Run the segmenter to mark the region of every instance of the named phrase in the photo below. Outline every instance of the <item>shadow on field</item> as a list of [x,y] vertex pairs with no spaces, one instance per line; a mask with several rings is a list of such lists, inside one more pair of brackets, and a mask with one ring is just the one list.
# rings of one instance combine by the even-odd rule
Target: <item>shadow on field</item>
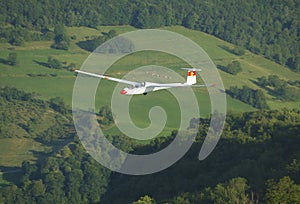
[[[22,171],[20,167],[14,167],[0,166],[0,176],[2,176],[2,180],[4,180],[8,182],[9,183],[19,184],[22,175]],[[4,187],[9,185],[10,184],[2,183],[0,181],[0,187]]]
[[[34,159],[26,160],[22,161],[24,162],[28,162],[31,164],[33,163],[38,165],[39,164],[44,163],[48,157],[57,154],[63,147],[68,145],[74,141],[74,138],[69,138],[67,139],[61,139],[47,143],[42,141],[38,139],[33,139],[36,141],[42,143],[45,147],[45,149],[40,151],[34,150],[29,150],[29,153],[33,155]],[[10,166],[0,166],[0,188],[8,186],[12,184],[17,185],[21,185],[22,179],[24,172],[22,171],[22,167]],[[35,168],[36,165],[30,167]]]
[[32,61],[41,66],[43,66],[49,68],[50,68],[48,64],[49,63],[42,62],[36,61],[38,60],[34,60]]
[[97,41],[95,40],[88,40],[84,41],[81,41],[75,44],[78,46],[82,49],[87,50],[85,51],[93,52],[93,50],[97,48],[99,45]]
[[258,83],[258,81],[251,79],[248,80],[250,81],[254,84],[260,87],[261,88],[266,90],[268,94],[274,97],[274,99],[278,98],[278,93],[277,93],[272,89],[268,87],[262,86]]
[[8,64],[8,61],[6,59],[0,58],[0,63],[4,64]]
[[227,46],[221,45],[219,45],[217,46],[228,52],[232,54],[237,55],[233,52],[235,51]]
[[221,65],[217,64],[216,67],[221,70],[227,73],[226,68],[226,66]]

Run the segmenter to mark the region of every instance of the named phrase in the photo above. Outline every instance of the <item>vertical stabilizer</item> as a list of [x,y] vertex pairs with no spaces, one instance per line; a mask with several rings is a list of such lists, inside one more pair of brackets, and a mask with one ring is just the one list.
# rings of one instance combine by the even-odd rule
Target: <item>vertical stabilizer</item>
[[189,70],[188,72],[187,79],[186,83],[190,85],[196,84],[196,71],[194,70]]

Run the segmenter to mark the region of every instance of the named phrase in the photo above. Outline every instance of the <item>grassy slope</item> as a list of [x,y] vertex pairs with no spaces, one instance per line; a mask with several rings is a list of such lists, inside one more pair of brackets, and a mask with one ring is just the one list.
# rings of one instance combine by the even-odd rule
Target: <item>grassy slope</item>
[[[77,27],[68,28],[69,35],[76,35],[76,40],[72,41],[70,51],[55,50],[50,48],[51,42],[31,42],[22,47],[13,47],[18,54],[19,64],[15,67],[10,67],[0,63],[0,86],[10,85],[31,92],[35,92],[39,94],[41,98],[47,99],[58,96],[63,98],[71,106],[73,83],[75,78],[73,73],[62,70],[57,70],[46,68],[40,64],[46,62],[48,56],[53,56],[66,64],[75,63],[78,69],[90,53],[77,47],[76,42],[85,40],[92,36],[98,36],[102,32],[106,32],[113,28],[119,33],[136,30],[129,26],[109,26],[107,27],[99,27],[98,30],[89,28]],[[281,78],[290,79],[299,79],[300,75],[261,57],[248,52],[244,56],[239,57],[226,50],[234,47],[231,44],[214,37],[198,31],[189,30],[178,26],[170,27],[162,28],[182,34],[199,44],[208,54],[217,65],[226,65],[233,60],[238,60],[242,63],[243,71],[236,76],[233,76],[222,71],[220,71],[224,84],[226,88],[235,85],[239,86],[246,85],[253,88],[259,88],[250,80],[254,80],[259,76],[277,73]],[[125,57],[114,65],[107,73],[117,76],[116,72],[121,72],[121,76],[129,70],[143,65],[154,64],[178,68],[181,62],[171,56],[161,55],[156,53],[151,55],[141,54]],[[96,96],[96,104],[97,108],[110,103],[111,86],[114,84],[106,83],[100,83],[102,91],[98,91],[99,95],[103,96],[103,91],[105,97]],[[233,111],[248,111],[253,110],[253,108],[241,102],[228,98],[228,110]],[[269,104],[271,108],[292,107],[299,107],[300,102],[286,102],[274,101],[270,95],[267,95]],[[198,97],[205,105],[200,107],[204,116],[209,114],[209,100],[206,93],[199,92]],[[5,59],[11,50],[7,49],[12,46],[3,43],[0,47],[0,58]],[[28,73],[39,74],[57,74],[57,77],[27,77]],[[147,116],[148,112],[139,111],[138,115],[131,116],[141,123],[140,118]],[[141,101],[135,105],[142,109],[144,103]],[[171,104],[167,102],[165,106],[173,108]],[[164,94],[156,93],[158,97]],[[184,76],[185,72],[179,72]],[[147,123],[140,126],[147,126]]]
[[[42,99],[47,99],[59,96],[63,98],[67,104],[71,105],[73,85],[75,78],[73,73],[62,70],[57,70],[46,68],[40,64],[47,61],[48,56],[52,56],[67,64],[75,63],[78,69],[90,53],[76,46],[76,42],[87,39],[87,36],[98,36],[102,32],[106,32],[113,28],[119,33],[131,31],[136,29],[129,26],[122,26],[110,27],[99,27],[99,30],[88,28],[68,28],[69,35],[76,35],[76,40],[72,41],[70,52],[51,49],[50,46],[52,42],[28,42],[22,47],[13,47],[7,44],[0,44],[0,60],[6,59],[12,48],[17,52],[19,64],[14,68],[0,63],[0,87],[8,85],[30,92],[36,92]],[[163,28],[172,31],[177,32],[186,36],[198,43],[208,54],[212,59],[216,65],[226,65],[232,60],[239,60],[243,67],[243,72],[239,73],[237,77],[220,71],[225,87],[227,88],[233,85],[241,86],[246,85],[254,88],[258,88],[251,80],[263,75],[276,74],[285,79],[299,79],[300,75],[296,74],[285,68],[261,57],[248,52],[247,51],[245,56],[239,57],[223,49],[234,47],[228,43],[209,35],[196,31],[189,30],[182,27],[175,26]],[[173,97],[166,91],[154,93],[150,93],[147,97],[143,96],[138,96],[132,99],[130,108],[131,112],[131,116],[136,125],[140,127],[147,127],[149,124],[148,113],[152,106],[160,105],[166,110],[168,118],[173,118],[173,120],[168,120],[167,126],[161,134],[167,134],[176,127],[178,126],[179,121],[174,119],[178,118],[178,105]],[[6,167],[19,167],[24,159],[34,162],[40,157],[39,152],[51,151],[51,147],[42,145],[32,139],[20,138],[8,138],[0,140],[0,165],[5,171]],[[108,72],[114,76],[123,75],[132,69],[143,65],[154,64],[160,65],[172,68],[178,68],[181,62],[170,56],[161,55],[160,53],[138,53],[138,54],[126,57],[114,65]],[[110,82],[102,82],[98,91],[96,99],[96,104],[98,108],[105,104],[110,104],[110,97],[116,83]],[[196,92],[200,106],[201,115],[208,115],[210,111],[209,106],[209,99],[206,91],[198,90]],[[254,110],[253,108],[239,101],[228,98],[228,110],[240,112]],[[292,107],[299,108],[300,102],[286,102],[274,101],[270,95],[267,95],[268,99],[268,104],[273,108]],[[41,132],[51,125],[51,118],[54,113],[46,112],[42,117],[42,121],[39,127],[35,127],[36,133]],[[18,172],[0,175],[0,186],[9,184],[9,181],[18,182]],[[26,75],[29,74],[57,74],[57,77],[30,77]],[[112,126],[105,132],[114,134],[118,133],[117,127]],[[185,72],[179,72],[183,76],[185,77]],[[150,96],[153,100],[149,100]]]
[[49,149],[49,147],[45,146],[42,145],[42,144],[31,139],[21,138],[7,138],[3,139],[0,139],[0,165],[2,166],[17,167],[21,166],[21,165],[24,160],[28,160],[33,162],[37,159],[35,154],[38,152],[44,152],[44,151]]
[[[217,38],[200,32],[186,29],[181,27],[176,26],[165,28],[168,30],[180,33],[188,37],[200,45],[209,55],[216,65],[221,65],[226,66],[230,61],[235,60],[239,60],[242,66],[243,71],[236,76],[234,76],[220,70],[219,71],[226,89],[231,86],[241,86],[245,85],[256,89],[260,88],[251,81],[255,80],[257,77],[264,76],[274,74],[278,75],[280,78],[288,80],[299,80],[300,74],[293,72],[289,69],[264,58],[247,51],[245,55],[240,57],[233,54],[225,50],[228,49],[232,49],[235,47],[231,44]],[[272,96],[268,95],[266,91],[263,91],[267,94],[268,102],[271,108],[277,109],[282,107],[297,108],[300,106],[300,101],[292,102],[286,102],[278,101],[274,100]]]
[[[89,28],[77,27],[68,28],[69,35],[76,35],[76,40],[72,40],[70,51],[55,50],[50,48],[51,42],[30,42],[22,47],[13,47],[14,51],[18,53],[19,64],[14,68],[0,63],[0,86],[10,85],[31,92],[35,92],[39,94],[41,98],[47,99],[58,96],[63,98],[71,106],[73,83],[75,78],[73,73],[62,70],[57,70],[46,68],[40,64],[47,61],[48,56],[53,56],[66,64],[75,63],[78,69],[90,53],[76,46],[76,42],[85,40],[92,36],[98,36],[102,32],[106,32],[113,28],[119,33],[136,30],[129,26],[109,26],[107,27],[99,27],[98,30]],[[262,75],[276,74],[285,79],[299,79],[300,75],[261,57],[248,52],[244,56],[239,57],[226,50],[234,47],[231,44],[214,37],[198,31],[189,30],[178,26],[162,28],[182,34],[199,44],[208,54],[217,65],[226,65],[233,60],[239,60],[244,70],[235,77],[222,71],[220,71],[224,84],[226,88],[235,85],[239,86],[246,85],[253,88],[259,88],[251,81]],[[122,75],[134,68],[145,65],[154,64],[177,68],[183,63],[171,56],[162,55],[158,53],[144,54],[139,53],[134,55],[126,57],[116,63],[107,73],[116,76],[119,71]],[[96,97],[96,103],[97,109],[106,104],[110,104],[111,86],[116,84],[108,83],[101,83],[100,85],[102,90],[98,90],[98,97]],[[228,110],[237,112],[254,110],[252,107],[228,97]],[[269,104],[271,108],[294,107],[299,107],[300,102],[288,102],[274,101],[270,95],[267,95]],[[202,105],[199,107],[204,116],[209,114],[209,99],[206,93],[201,91],[198,95],[198,100],[202,100]],[[147,126],[147,118],[144,124],[139,119],[147,117],[149,111],[139,111],[136,116],[134,112],[132,116],[142,126]],[[0,44],[0,58],[5,59],[10,51],[11,46],[7,44]],[[57,74],[57,77],[30,77],[26,75],[31,73],[34,74]],[[140,99],[140,104],[137,100],[136,106],[141,110],[144,106],[144,101]],[[165,106],[173,110],[172,104],[166,102]],[[154,94],[159,98],[164,94],[158,92]],[[185,71],[180,73],[185,77]]]
[[[89,28],[68,28],[69,35],[76,35],[76,40],[72,41],[71,47],[70,51],[55,50],[50,48],[51,42],[28,42],[22,47],[13,47],[7,44],[0,44],[0,59],[6,59],[9,52],[15,51],[18,55],[19,64],[14,68],[0,63],[0,87],[8,85],[30,92],[36,92],[42,98],[47,99],[58,96],[63,98],[67,104],[71,104],[73,85],[75,78],[73,73],[62,70],[57,70],[46,68],[40,64],[47,62],[48,56],[52,56],[67,64],[71,63],[75,63],[78,69],[90,53],[76,46],[76,42],[87,39],[87,36],[96,36],[113,28],[119,33],[136,30],[129,26],[116,26],[114,27],[101,27],[97,30]],[[250,81],[262,75],[276,74],[285,79],[299,79],[300,75],[261,57],[248,52],[244,56],[239,57],[225,50],[234,47],[228,43],[209,35],[196,31],[189,30],[179,26],[162,28],[172,31],[177,32],[186,36],[198,43],[208,54],[212,58],[216,65],[226,65],[232,60],[239,60],[243,67],[243,72],[235,76],[220,71],[224,84],[226,88],[233,85],[241,86],[245,85],[255,88],[259,88]],[[162,91],[163,92],[151,93],[147,96],[139,96],[132,100],[131,107],[132,112],[131,115],[135,123],[140,127],[145,127],[149,124],[148,115],[150,108],[156,105],[161,105],[166,111],[169,118],[178,118],[178,106],[172,97],[164,98],[168,92]],[[43,147],[25,139],[20,140],[23,145],[22,147],[16,147],[20,142],[15,141],[15,139],[1,139],[0,148],[0,165],[6,165],[19,166],[21,160],[26,159],[34,160],[32,149],[39,151],[43,149]],[[148,64],[154,64],[163,65],[169,67],[178,67],[179,61],[169,56],[164,56],[158,53],[152,53],[148,58],[143,52],[127,57],[118,62],[107,73],[117,76],[119,71],[124,74],[131,69],[140,66]],[[98,108],[105,104],[110,104],[110,96],[115,84],[112,82],[103,82],[96,98],[96,103]],[[254,110],[253,108],[241,102],[228,97],[228,110],[240,112]],[[205,91],[199,90],[197,94],[202,115],[209,115],[209,99]],[[292,107],[296,108],[300,106],[300,102],[286,102],[274,101],[270,95],[267,95],[269,105],[273,108]],[[10,158],[12,164],[6,159],[5,152],[10,152],[12,148],[23,153],[24,157],[17,153],[15,158]],[[173,127],[177,127],[178,120],[168,120],[167,126],[163,133],[169,132]],[[29,74],[57,74],[57,77],[30,77],[26,75]],[[110,133],[117,133],[116,128],[113,127],[107,131]],[[180,72],[184,77],[186,72]],[[156,100],[149,100],[150,97]]]
[[[67,64],[71,63],[75,63],[78,69],[90,53],[79,48],[75,43],[79,41],[85,40],[87,36],[96,36],[113,28],[119,33],[135,30],[129,26],[118,26],[116,27],[101,27],[97,30],[89,28],[68,28],[69,35],[76,35],[76,41],[72,42],[70,51],[63,51],[50,49],[51,42],[32,42],[28,43],[23,47],[13,47],[18,54],[19,65],[12,67],[0,64],[0,68],[1,72],[0,77],[0,86],[10,85],[29,91],[33,91],[39,93],[42,98],[49,98],[58,96],[63,97],[68,104],[71,104],[71,98],[74,78],[72,73],[61,70],[48,69],[38,63],[46,63],[48,56],[52,56]],[[216,65],[226,65],[232,60],[240,60],[244,71],[237,76],[233,76],[222,71],[220,71],[225,87],[227,88],[233,85],[241,86],[246,85],[253,88],[258,88],[250,79],[254,80],[259,76],[267,75],[277,73],[281,78],[290,79],[299,79],[300,75],[293,72],[279,65],[254,54],[247,52],[245,56],[239,57],[227,51],[223,48],[232,48],[232,45],[214,37],[198,31],[189,30],[179,26],[162,28],[172,31],[177,32],[186,36],[199,44],[208,54],[212,58]],[[134,59],[128,60],[124,59],[124,62],[119,62],[120,65],[128,65],[132,68],[132,61],[136,66],[140,65],[160,63],[160,61],[153,57],[152,60],[147,57],[147,61],[139,56]],[[280,108],[284,106],[289,107],[298,107],[300,102],[287,102],[273,101],[272,97],[268,95],[269,105],[273,108]],[[229,99],[228,106],[229,111],[237,109],[238,111],[251,110],[252,108],[244,104]],[[0,58],[6,59],[10,50],[6,49],[12,46],[5,44],[0,44]],[[59,76],[53,78],[49,77],[45,78],[41,77],[27,77],[28,73],[39,74],[56,74]],[[170,67],[176,66],[170,57],[169,61],[164,58],[164,64]]]

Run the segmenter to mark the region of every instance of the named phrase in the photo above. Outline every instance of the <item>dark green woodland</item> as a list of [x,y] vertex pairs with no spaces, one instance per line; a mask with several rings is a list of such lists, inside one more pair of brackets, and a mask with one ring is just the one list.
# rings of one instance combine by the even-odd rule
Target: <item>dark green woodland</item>
[[[271,0],[261,1],[215,0],[211,1],[205,0],[151,0],[147,1],[137,0],[90,0],[86,2],[77,0],[70,1],[66,0],[61,1],[57,0],[50,1],[46,0],[21,0],[17,1],[9,0],[2,0],[0,3],[0,39],[2,42],[6,41],[14,45],[21,45],[24,41],[31,40],[39,40],[52,39],[54,34],[50,32],[55,25],[96,27],[100,25],[130,25],[140,28],[155,28],[163,26],[178,25],[182,25],[188,28],[199,30],[218,37],[234,44],[239,47],[243,47],[257,54],[260,54],[280,64],[285,65],[296,71],[300,71],[299,16],[299,6],[300,2],[296,0]],[[55,38],[56,43],[54,47],[65,49],[68,43],[61,35]]]
[[[190,126],[199,122],[199,128],[196,140],[186,155],[171,167],[155,174],[140,176],[131,176],[113,172],[97,163],[86,151],[79,140],[74,127],[71,108],[59,97],[45,99],[34,93],[29,93],[10,87],[0,87],[0,141],[24,139],[43,145],[43,151],[32,151],[36,161],[23,160],[19,167],[0,166],[1,173],[0,186],[0,203],[94,203],[115,204],[125,203],[144,204],[159,203],[182,204],[198,203],[211,204],[259,203],[274,204],[282,203],[289,204],[300,204],[300,110],[286,107],[275,110],[270,109],[263,91],[245,86],[241,87],[231,86],[226,92],[230,96],[254,107],[256,111],[237,113],[228,113],[221,139],[209,157],[201,162],[197,158],[210,124],[210,118],[195,118],[190,121]],[[64,27],[77,27],[81,26],[95,28],[102,26],[128,25],[142,29],[178,25],[210,34],[235,45],[230,52],[241,57],[248,51],[265,57],[291,70],[293,74],[300,71],[300,0],[268,0],[264,1],[228,0],[89,0],[0,0],[0,43],[16,46],[22,46],[29,41],[51,41],[51,49],[67,51],[76,36],[68,36]],[[299,80],[280,79],[275,72],[273,75],[258,77],[253,82],[269,94],[276,101],[300,101]],[[111,134],[105,135],[110,142],[125,151],[134,154],[146,154],[156,152],[169,145],[176,135],[176,129],[171,134],[156,138],[147,143],[138,143],[123,135]],[[99,44],[117,35],[113,29],[99,37],[88,40],[78,46],[92,52]],[[97,113],[98,121],[103,127],[113,125],[113,114],[108,106],[103,106]],[[66,72],[74,68],[75,64],[66,65],[50,55],[45,67]],[[218,67],[237,78],[242,70],[238,61],[234,61],[226,67]],[[2,59],[4,65],[13,68],[19,63],[17,52],[11,51],[6,59]]]

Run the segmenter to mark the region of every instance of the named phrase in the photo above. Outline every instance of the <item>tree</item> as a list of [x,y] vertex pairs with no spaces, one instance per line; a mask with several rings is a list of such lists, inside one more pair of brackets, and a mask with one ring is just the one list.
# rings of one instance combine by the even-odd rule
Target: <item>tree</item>
[[140,8],[136,13],[133,18],[133,20],[132,24],[138,28],[150,28],[151,26],[150,20],[150,16],[148,8]]
[[49,68],[60,69],[64,68],[63,67],[62,63],[58,60],[54,58],[53,59],[50,55],[48,58],[48,62],[47,63]]
[[54,44],[52,44],[52,47],[56,49],[68,50],[70,44],[70,40],[64,27],[63,24],[57,24],[55,27],[54,32],[55,36],[54,37]]
[[299,88],[291,87],[281,87],[277,89],[276,90],[277,95],[278,93],[278,98],[283,99],[281,100],[292,101],[296,101],[300,99],[300,90]]
[[76,68],[76,64],[74,63],[70,63],[66,68],[71,71],[75,69]]
[[184,26],[188,28],[194,29],[196,22],[198,18],[198,17],[194,12],[190,12],[192,13],[189,13],[185,19],[183,21],[183,26]]
[[299,72],[300,72],[300,56],[296,56],[294,60],[293,59],[290,65],[290,66],[294,71]]
[[255,90],[250,88],[246,86],[244,86],[240,89],[235,86],[234,87],[230,87],[228,91],[227,92],[231,97],[236,98],[246,103],[251,105],[256,108],[263,109],[268,109],[268,106],[266,102],[266,98],[264,94],[261,90]]
[[10,39],[9,42],[11,44],[16,46],[20,46],[24,45],[24,39],[21,37],[14,37]]
[[262,90],[258,89],[260,90],[256,90],[254,93],[254,107],[256,107],[260,109],[267,109],[270,107],[267,104],[265,96]]
[[36,180],[38,181],[33,181],[32,184],[31,188],[32,194],[33,197],[37,197],[45,195],[44,194],[46,189],[44,184],[43,184],[42,180]]
[[269,85],[269,81],[267,77],[265,76],[261,76],[263,77],[258,77],[257,80],[257,84],[262,87],[265,87]]
[[227,65],[227,69],[224,71],[226,71],[231,74],[235,75],[242,71],[241,65],[239,61],[233,60],[235,61],[233,61]]
[[272,86],[276,89],[284,87],[288,84],[286,83],[282,80],[276,75],[270,75],[268,78],[268,79],[270,86]]
[[13,52],[11,52],[11,54],[10,52],[6,61],[7,64],[13,66],[15,66],[17,63],[17,53]]
[[273,180],[269,180],[267,183],[267,190],[265,196],[265,200],[267,204],[280,203],[292,204],[296,203],[300,203],[300,185],[297,185],[293,183],[295,182],[289,178],[291,177],[285,176],[277,182]]
[[[200,1],[190,1],[186,3],[182,1],[164,1],[150,0],[145,3],[139,0],[127,1],[117,0],[107,4],[107,1],[101,1],[97,3],[83,5],[79,0],[67,1],[36,1],[28,0],[25,5],[23,1],[14,2],[6,1],[1,2],[0,15],[0,34],[1,38],[15,45],[31,39],[39,40],[39,36],[31,30],[37,31],[45,28],[54,27],[57,22],[69,26],[87,26],[95,28],[101,25],[119,25],[130,24],[140,28],[157,27],[173,25],[181,25],[212,34],[222,39],[244,47],[256,53],[262,53],[269,58],[275,60],[279,63],[286,64],[293,70],[295,58],[299,52],[298,34],[299,22],[298,17],[299,9],[299,5],[296,0],[285,1],[281,3],[277,0],[272,4],[268,1],[263,1],[247,3],[244,1],[237,4],[232,4],[232,1],[214,1],[208,4],[200,3]],[[65,48],[60,42],[57,47],[58,49]]]
[[50,99],[50,107],[58,112],[62,113],[63,114],[67,113],[68,110],[62,98],[58,97]]
[[154,199],[147,195],[146,195],[142,197],[141,196],[139,200],[132,203],[133,204],[155,204],[156,203]]
[[243,47],[239,46],[235,46],[233,50],[233,53],[239,56],[241,56],[245,54],[245,51]]
[[99,120],[100,124],[107,125],[111,124],[113,121],[113,117],[110,107],[106,105],[106,106],[101,107],[100,111],[99,112],[99,116],[103,117],[102,118],[102,119]]
[[231,179],[228,183],[223,184],[219,184],[212,190],[211,195],[212,200],[217,204],[221,204],[244,203],[248,202],[248,196],[246,193],[246,191],[249,187],[246,182],[248,181],[244,178],[237,177],[239,178],[235,178]]
[[109,39],[113,38],[113,37],[117,36],[117,32],[113,29],[111,29],[107,34]]

